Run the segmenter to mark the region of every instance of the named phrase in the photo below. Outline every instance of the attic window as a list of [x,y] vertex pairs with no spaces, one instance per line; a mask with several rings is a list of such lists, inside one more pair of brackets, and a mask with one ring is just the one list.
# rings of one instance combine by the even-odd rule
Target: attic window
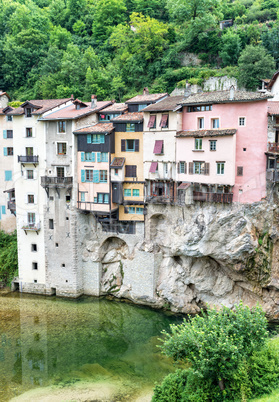
[[156,115],[150,115],[150,118],[148,123],[148,127],[151,128],[156,128]]
[[27,117],[32,117],[32,108],[28,107],[25,109],[26,118]]
[[168,114],[163,114],[161,119],[160,126],[162,128],[168,128],[168,116],[169,118]]

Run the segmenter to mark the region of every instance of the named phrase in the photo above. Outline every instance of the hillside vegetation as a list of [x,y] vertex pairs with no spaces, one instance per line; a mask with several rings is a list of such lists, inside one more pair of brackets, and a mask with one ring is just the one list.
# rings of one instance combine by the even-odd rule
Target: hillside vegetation
[[[0,0],[0,88],[8,92],[15,101],[38,98],[61,98],[73,95],[87,101],[93,92],[100,99],[114,98],[118,101],[128,99],[147,85],[152,92],[171,92],[177,84],[182,86],[187,78],[192,83],[201,83],[204,78],[216,75],[236,76],[249,89],[255,89],[259,78],[270,78],[279,63],[279,27],[277,16],[279,0],[72,0]],[[191,52],[198,56],[199,64],[194,66],[185,63],[185,54]],[[219,20],[232,19],[234,23],[232,27],[220,31]],[[248,79],[244,67],[250,65],[248,72],[253,80]]]

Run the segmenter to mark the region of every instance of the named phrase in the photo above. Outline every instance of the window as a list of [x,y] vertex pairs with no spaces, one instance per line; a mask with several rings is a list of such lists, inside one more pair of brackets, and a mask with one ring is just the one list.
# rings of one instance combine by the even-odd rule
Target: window
[[139,152],[139,140],[137,139],[130,139],[124,140],[126,139],[121,139],[121,152]]
[[29,226],[33,226],[35,225],[35,221],[36,217],[35,218],[35,213],[28,212],[30,213],[27,214],[28,224]]
[[7,154],[8,156],[12,156],[13,154],[13,147],[7,147]]
[[27,200],[29,204],[34,204],[34,195],[32,194],[28,194],[27,196]]
[[107,193],[98,193],[97,196],[97,203],[101,203],[108,204],[109,202],[109,194]]
[[7,130],[7,138],[13,138],[13,130]]
[[210,151],[216,151],[216,145],[217,141],[215,140],[210,140]]
[[178,173],[182,173],[182,174],[186,173],[186,163],[184,161],[180,161],[182,162],[179,162],[178,167]]
[[117,175],[119,174],[119,169],[114,169],[114,174]]
[[126,165],[125,168],[125,176],[128,177],[137,177],[137,166],[135,165]]
[[202,139],[200,138],[195,138],[195,150],[202,150]]
[[243,148],[243,152],[246,152],[246,148]]
[[100,174],[99,178],[100,182],[106,183],[107,181],[107,170],[100,170],[99,174],[100,172]]
[[160,127],[163,128],[168,128],[168,123],[169,115],[167,114],[162,114],[161,120],[160,123]]
[[34,171],[32,170],[27,170],[27,179],[34,179]]
[[70,203],[71,199],[71,196],[70,195],[66,195],[65,199],[66,203]]
[[93,182],[93,170],[85,170],[85,174],[86,178],[85,176],[86,181],[91,182]]
[[245,126],[246,120],[245,122],[245,117],[239,117],[239,126]]
[[33,147],[27,147],[25,148],[26,154],[26,156],[33,156]]
[[26,117],[32,117],[32,108],[27,108],[26,107],[25,112]]
[[33,252],[37,252],[37,244],[31,244],[31,251]]
[[57,154],[60,155],[66,155],[67,144],[65,143],[57,143]]
[[136,214],[143,214],[143,208],[141,207],[137,207],[136,210]]
[[134,152],[135,150],[135,140],[126,140],[126,151],[129,152]]
[[105,143],[105,135],[103,134],[88,134],[87,137],[87,143],[97,144],[104,143]]
[[99,117],[99,121],[110,121],[111,117],[111,115],[109,114],[100,114]]
[[164,141],[162,140],[155,140],[155,143],[153,153],[156,154],[164,154]]
[[54,229],[54,220],[53,219],[49,219],[49,229]]
[[66,121],[58,121],[58,133],[65,133],[66,131]]
[[135,132],[135,123],[126,123],[126,132]]
[[211,120],[211,123],[212,129],[218,129],[219,127],[219,118],[215,118]]
[[148,106],[147,104],[139,104],[138,106],[138,110],[139,112],[144,109],[144,108]]
[[126,197],[130,197],[131,195],[131,189],[124,189],[124,196]]
[[149,121],[148,124],[148,128],[156,128],[156,115],[150,115]]
[[194,174],[203,174],[204,168],[204,162],[194,162]]
[[60,247],[59,246],[59,244],[57,243],[55,243],[56,248]]
[[169,174],[168,173],[168,163],[163,163],[163,170],[165,175]]
[[187,112],[194,112],[207,111],[211,111],[212,109],[212,105],[203,105],[199,106],[189,106],[187,110],[189,111]]
[[211,164],[199,161],[194,161],[196,162],[189,162],[189,174],[200,174],[209,175],[210,165]]
[[[108,162],[108,153],[106,152],[97,152],[97,162]],[[94,160],[95,162],[95,159]]]
[[7,115],[7,121],[12,121],[13,120],[13,116],[9,115]]
[[6,170],[5,173],[5,181],[12,181],[12,171],[8,170]]
[[32,128],[26,128],[26,137],[32,137]]
[[38,270],[38,263],[36,262],[32,262],[32,269],[34,270]]
[[66,177],[65,176],[64,167],[58,167],[56,168],[57,172],[57,177],[62,178]]
[[80,200],[81,202],[85,202],[85,192],[80,192]]
[[216,163],[217,167],[217,174],[219,175],[223,175],[224,173],[224,169],[225,163],[223,162],[218,162]]
[[243,167],[242,166],[238,166],[237,169],[237,176],[243,176]]
[[130,214],[134,214],[135,212],[135,207],[129,207],[128,210],[129,215]]
[[135,197],[139,197],[140,195],[140,190],[138,189],[133,189],[133,196]]

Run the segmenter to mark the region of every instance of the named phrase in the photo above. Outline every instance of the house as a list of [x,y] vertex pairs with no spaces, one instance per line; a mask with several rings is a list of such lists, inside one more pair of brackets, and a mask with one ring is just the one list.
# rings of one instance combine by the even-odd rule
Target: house
[[144,117],[143,150],[144,179],[146,182],[146,190],[145,199],[146,203],[170,203],[176,201],[176,177],[177,173],[176,164],[176,132],[182,130],[182,106],[178,104],[183,100],[184,96],[170,96],[143,109]]
[[267,116],[268,100],[273,95],[254,92],[236,91],[233,87],[228,91],[221,91],[192,94],[185,98],[181,103],[183,107],[183,130],[177,133],[177,147],[176,156],[178,168],[178,183],[192,183],[194,200],[201,201],[224,202],[239,202],[250,203],[259,201],[266,196],[266,159],[265,155],[267,140]]

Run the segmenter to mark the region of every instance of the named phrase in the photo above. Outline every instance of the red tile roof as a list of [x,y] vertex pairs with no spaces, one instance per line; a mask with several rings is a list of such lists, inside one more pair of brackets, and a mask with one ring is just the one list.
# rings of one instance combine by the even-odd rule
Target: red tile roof
[[128,106],[124,103],[113,103],[113,104],[103,109],[102,108],[102,113],[118,113],[126,111],[128,108]]
[[178,96],[170,96],[154,104],[152,104],[148,106],[141,111],[145,112],[155,112],[172,111],[179,107],[178,104],[183,101],[184,97],[185,96],[182,95]]
[[129,104],[130,103],[152,103],[157,101],[169,95],[167,94],[169,93],[160,93],[156,94],[148,94],[138,95],[126,101],[125,103]]
[[278,76],[279,72],[279,70],[277,70],[273,75],[271,79],[268,84],[267,89],[269,89],[270,90],[273,86]]
[[177,137],[196,137],[194,138],[201,137],[209,137],[226,136],[230,136],[235,134],[237,130],[235,129],[212,129],[210,130],[197,130],[189,131],[191,130],[181,131],[177,132],[176,138]]
[[34,115],[39,115],[54,108],[64,104],[65,103],[71,100],[71,98],[66,98],[64,99],[57,99],[37,100],[33,100],[27,101],[22,104],[20,107],[16,108],[11,112],[9,112],[9,114],[14,115],[20,115],[24,114],[24,109],[25,108],[21,107],[23,105],[29,104],[32,105],[37,109],[31,113]]
[[112,121],[117,122],[128,122],[132,121],[133,122],[142,121],[143,119],[143,113],[141,112],[135,112],[131,113],[126,113],[112,119]]
[[72,133],[77,134],[82,134],[101,133],[108,133],[112,131],[113,131],[114,128],[112,123],[97,123],[97,124],[79,129],[76,130]]
[[100,101],[102,102],[97,102],[97,104],[95,108],[91,108],[91,102],[86,102],[87,107],[83,107],[77,110],[75,104],[72,104],[51,113],[43,117],[42,120],[57,120],[64,119],[62,120],[73,119],[77,119],[89,114],[95,113],[101,110],[107,106],[111,104],[111,101]]
[[4,115],[8,114],[7,111],[13,111],[11,110],[15,109],[10,106],[6,106],[5,108],[0,108],[0,115]]
[[122,168],[125,162],[125,158],[123,157],[114,157],[114,158],[110,166],[110,167],[115,168],[115,167],[118,168]]
[[0,96],[6,95],[10,100],[10,97],[7,93],[0,90]]
[[279,101],[271,101],[269,102],[268,103],[268,115],[279,115]]

